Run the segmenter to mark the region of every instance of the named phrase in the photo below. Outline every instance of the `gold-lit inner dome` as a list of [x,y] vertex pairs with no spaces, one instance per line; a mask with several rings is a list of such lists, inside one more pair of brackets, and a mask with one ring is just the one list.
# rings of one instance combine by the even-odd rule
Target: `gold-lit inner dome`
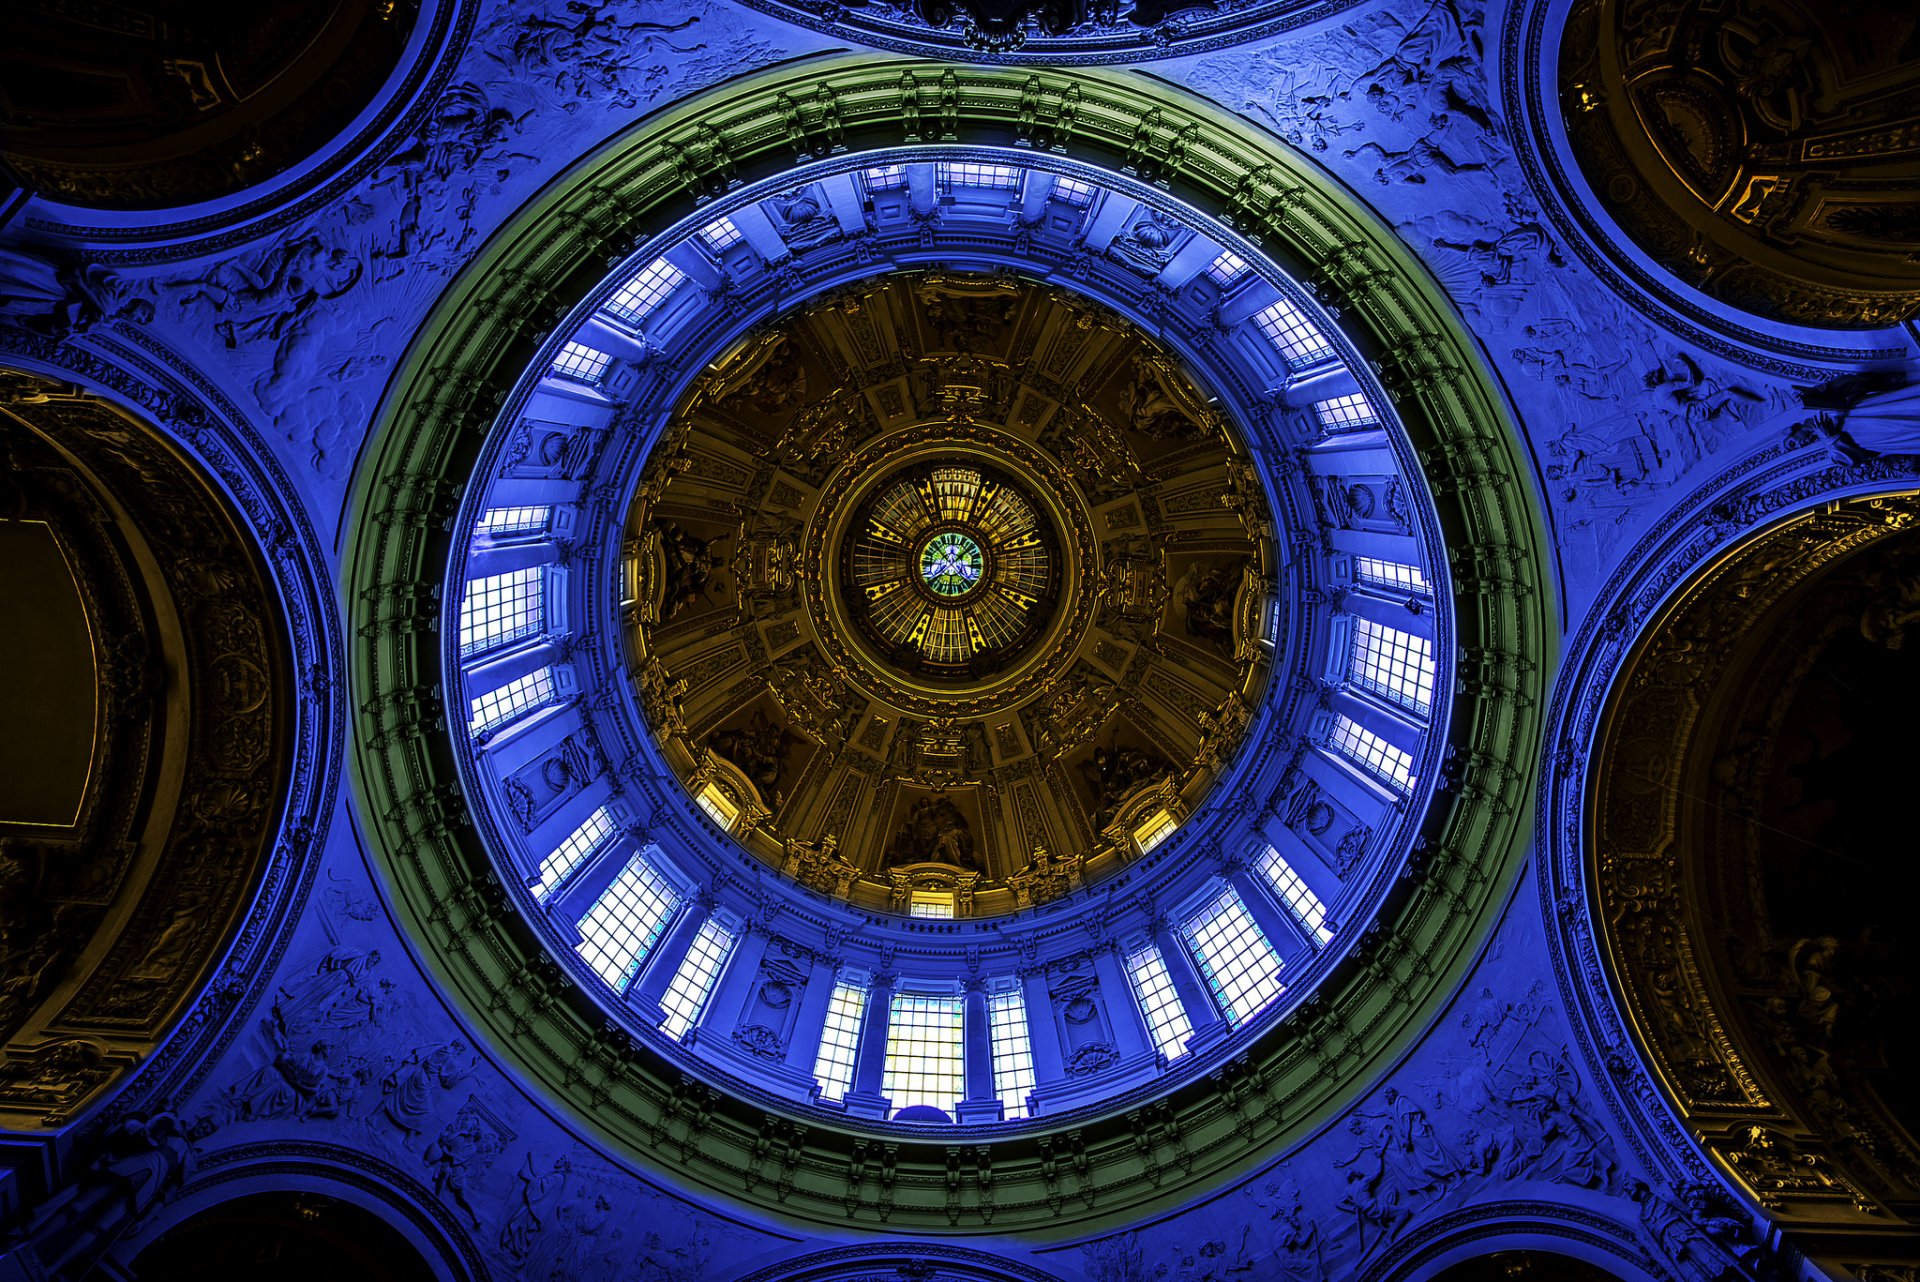
[[868,910],[978,918],[1048,903],[1108,875],[1176,832],[1223,775],[1268,687],[1278,561],[1266,499],[1228,422],[1185,364],[1138,327],[1058,288],[1002,278],[925,271],[872,282],[765,325],[711,366],[680,399],[647,462],[627,522],[636,693],[663,755],[698,807],[744,849],[810,889]]

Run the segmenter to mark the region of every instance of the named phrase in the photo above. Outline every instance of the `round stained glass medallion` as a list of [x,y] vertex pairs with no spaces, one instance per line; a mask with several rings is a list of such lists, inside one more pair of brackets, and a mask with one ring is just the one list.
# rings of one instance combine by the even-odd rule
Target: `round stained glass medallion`
[[921,572],[928,591],[942,598],[959,598],[972,592],[980,583],[984,570],[984,558],[979,543],[963,530],[944,531],[925,543],[920,558]]
[[984,461],[962,457],[934,462],[917,462],[886,475],[859,503],[845,534],[844,588],[847,607],[867,639],[890,665],[915,677],[967,683],[1003,671],[1038,640],[1054,616],[1053,602],[1058,593],[1057,536],[1032,490],[1034,478],[1021,479]]

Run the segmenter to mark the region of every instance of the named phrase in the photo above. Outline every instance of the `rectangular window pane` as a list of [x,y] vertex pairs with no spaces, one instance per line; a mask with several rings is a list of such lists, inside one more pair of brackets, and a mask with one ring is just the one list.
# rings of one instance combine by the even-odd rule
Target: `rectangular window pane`
[[582,939],[576,951],[616,991],[625,992],[677,906],[680,897],[642,852],[636,852],[625,868],[578,923]]
[[867,168],[863,172],[863,179],[869,194],[885,191],[903,190],[908,186],[903,166],[897,163],[883,166]]
[[1410,754],[1398,748],[1344,716],[1337,716],[1328,742],[1340,753],[1380,779],[1406,789],[1412,783]]
[[960,186],[998,190],[1018,190],[1022,173],[1012,166],[959,162],[943,162],[938,167],[938,177],[948,187]]
[[739,814],[739,809],[724,792],[710,782],[702,787],[696,797],[697,804],[724,830],[730,831]]
[[890,1099],[894,1111],[926,1104],[954,1116],[963,1090],[962,1047],[963,998],[899,992],[892,999],[882,1093]]
[[544,626],[545,566],[536,566],[467,581],[461,607],[461,656],[465,658],[541,632]]
[[1134,993],[1159,1052],[1170,1060],[1184,1053],[1193,1029],[1174,988],[1164,960],[1157,946],[1150,943],[1128,953],[1126,967]]
[[1135,838],[1142,855],[1149,853],[1177,830],[1179,824],[1166,810],[1155,810],[1134,833]]
[[1413,565],[1361,556],[1355,558],[1355,574],[1360,581],[1369,585],[1429,594],[1431,590],[1420,568]]
[[919,918],[952,919],[955,915],[955,908],[952,896],[945,892],[913,892],[909,904],[909,916]]
[[1268,846],[1260,869],[1279,897],[1317,946],[1324,946],[1332,939],[1332,933],[1326,926],[1326,908],[1321,900],[1274,847]]
[[1228,1022],[1236,1026],[1259,1011],[1284,991],[1278,976],[1282,959],[1251,916],[1236,890],[1229,887],[1197,916],[1184,923],[1181,930]]
[[1431,640],[1359,617],[1355,624],[1348,676],[1353,683],[1424,716],[1430,713],[1434,673]]
[[1024,997],[1018,988],[990,994],[987,1003],[995,1092],[1003,1102],[1006,1119],[1024,1118],[1028,1115],[1028,1096],[1037,1084]]
[[681,1039],[697,1022],[712,992],[718,977],[737,941],[737,936],[710,917],[701,927],[686,955],[682,960],[660,1003],[668,1014],[660,1027],[670,1037]]
[[1312,407],[1323,429],[1330,432],[1349,431],[1379,423],[1378,415],[1364,395],[1357,393],[1314,402]]
[[1283,298],[1254,315],[1253,320],[1262,333],[1273,342],[1290,365],[1300,365],[1333,355],[1333,350],[1317,326],[1289,301]]
[[1230,250],[1223,250],[1206,269],[1206,275],[1222,286],[1228,285],[1247,272],[1249,266],[1240,256]]
[[470,733],[477,737],[490,733],[533,710],[552,702],[556,696],[551,667],[544,667],[470,700]]
[[552,372],[557,376],[597,386],[611,363],[611,355],[577,342],[570,342],[564,346],[552,367]]
[[539,881],[533,889],[536,901],[542,903],[591,855],[612,837],[614,831],[611,814],[605,806],[588,816],[558,847],[542,861],[539,871]]
[[1077,208],[1085,208],[1091,201],[1095,189],[1089,184],[1079,180],[1064,177],[1056,179],[1051,194],[1053,198]]
[[837,982],[831,997],[813,1074],[820,1082],[820,1098],[839,1101],[851,1086],[862,1023],[868,998],[867,990],[859,984],[844,979]]
[[550,519],[551,509],[548,505],[535,506],[492,508],[485,511],[476,525],[476,533],[495,538],[544,531]]
[[603,307],[604,311],[629,324],[638,324],[662,303],[676,287],[686,279],[685,273],[664,259],[657,259],[642,268],[615,292]]
[[698,234],[701,241],[709,250],[717,254],[742,241],[744,236],[730,217],[723,216],[701,230]]

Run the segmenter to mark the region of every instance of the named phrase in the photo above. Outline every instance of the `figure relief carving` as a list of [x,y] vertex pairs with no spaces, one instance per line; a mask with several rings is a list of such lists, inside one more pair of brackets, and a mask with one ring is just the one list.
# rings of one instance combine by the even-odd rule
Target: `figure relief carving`
[[974,871],[980,870],[972,827],[965,815],[948,796],[934,796],[918,800],[913,804],[888,849],[887,862],[890,866],[934,862]]
[[1151,749],[1120,744],[1116,741],[1106,746],[1096,746],[1090,758],[1080,764],[1081,775],[1095,801],[1096,823],[1104,825],[1125,802],[1143,788],[1166,779],[1172,774],[1171,764],[1162,756]]
[[1082,883],[1084,858],[1078,855],[1054,857],[1044,845],[1034,847],[1031,859],[1019,870],[1007,878],[1007,883],[1014,893],[1017,908],[1025,908],[1042,905],[1078,889]]
[[788,765],[793,746],[800,741],[756,707],[745,725],[715,732],[707,738],[706,744],[742,770],[768,806],[777,811],[785,798],[781,790],[782,777]]

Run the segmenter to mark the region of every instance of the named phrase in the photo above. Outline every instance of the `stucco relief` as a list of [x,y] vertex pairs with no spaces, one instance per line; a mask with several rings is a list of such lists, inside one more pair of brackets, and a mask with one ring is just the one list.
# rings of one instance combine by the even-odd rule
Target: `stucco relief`
[[1204,59],[1195,66],[1190,83],[1262,120],[1353,184],[1381,209],[1475,325],[1534,435],[1549,507],[1565,548],[1565,572],[1583,588],[1624,538],[1667,502],[1664,496],[1708,460],[1766,441],[1794,404],[1787,384],[1672,337],[1648,342],[1648,325],[1585,273],[1571,269],[1567,249],[1528,190],[1508,123],[1489,95],[1487,11],[1472,0],[1389,3],[1302,42]]
[[[292,948],[268,999],[220,1072],[180,1110],[178,1147],[188,1167],[207,1158],[214,1167],[237,1150],[323,1144],[366,1153],[410,1174],[438,1202],[441,1225],[456,1230],[500,1277],[597,1282],[633,1277],[679,1282],[719,1275],[766,1246],[734,1224],[698,1214],[588,1149],[526,1100],[435,1006],[419,1001],[402,944],[360,907],[370,901],[364,873],[345,860],[331,860],[325,871],[326,890],[303,943]],[[159,1193],[149,1218],[181,1191],[177,1180]]]
[[[1173,1277],[1188,1282],[1226,1282],[1253,1277],[1309,1282],[1315,1278],[1375,1276],[1415,1232],[1472,1204],[1524,1197],[1550,1184],[1605,1215],[1640,1243],[1640,1265],[1661,1260],[1678,1278],[1705,1278],[1760,1262],[1765,1253],[1724,1195],[1705,1186],[1652,1188],[1615,1144],[1566,1042],[1564,1018],[1541,984],[1483,982],[1461,995],[1455,1009],[1407,1069],[1329,1128],[1312,1150],[1271,1166],[1229,1194],[1162,1225],[1095,1240],[1077,1248],[1086,1276],[1096,1282],[1138,1282]],[[1518,945],[1510,935],[1494,954]]]
[[[731,14],[716,23],[702,0],[642,1],[573,7],[565,24],[536,13],[480,23],[473,43],[415,132],[394,150],[355,193],[271,245],[150,272],[129,271],[123,281],[98,281],[60,306],[98,314],[138,304],[150,307],[178,333],[201,334],[207,363],[261,406],[288,444],[287,456],[326,483],[343,478],[414,322],[500,219],[534,192],[554,157],[574,154],[577,138],[609,134],[633,114],[787,54],[759,32],[760,21]],[[102,295],[105,283],[126,292]]]

